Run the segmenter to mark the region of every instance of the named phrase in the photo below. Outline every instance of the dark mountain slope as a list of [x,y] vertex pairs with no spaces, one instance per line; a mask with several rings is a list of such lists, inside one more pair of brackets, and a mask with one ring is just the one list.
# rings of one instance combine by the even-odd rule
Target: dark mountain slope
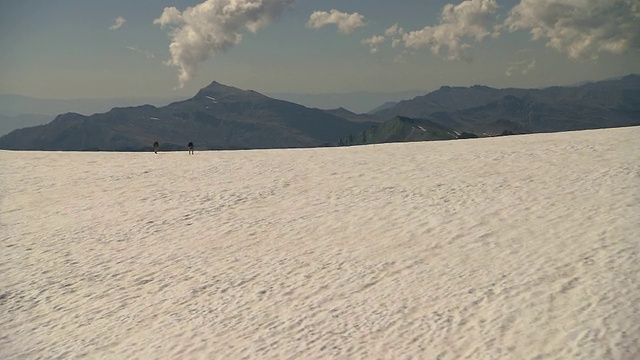
[[382,119],[388,119],[395,116],[404,116],[414,118],[422,118],[437,112],[448,112],[480,106],[484,105],[490,102],[498,100],[507,95],[522,96],[529,90],[508,89],[506,90],[499,90],[484,86],[460,87],[454,87],[444,86],[439,89],[426,95],[420,96],[410,100],[401,101],[394,106],[374,113],[375,116]]
[[15,131],[0,138],[0,149],[82,150],[146,150],[155,141],[159,141],[162,149],[182,149],[188,141],[194,141],[198,148],[234,149],[241,148],[271,148],[320,146],[334,143],[341,137],[364,130],[375,123],[371,122],[353,122],[318,109],[312,109],[299,105],[267,97],[254,91],[246,91],[214,82],[207,87],[202,89],[191,99],[173,103],[160,108],[148,105],[113,109],[109,112],[87,116],[72,113],[60,115],[50,124]]
[[[577,87],[552,87],[544,89],[495,89],[483,86],[473,86],[469,88],[459,88],[443,87],[436,91],[410,100],[400,102],[394,107],[377,112],[375,116],[382,119],[403,116],[414,118],[428,118],[440,124],[456,130],[483,133],[487,135],[494,135],[505,130],[513,130],[519,132],[548,132],[636,125],[640,124],[640,75],[629,75],[619,79],[585,84]],[[511,129],[501,129],[500,124],[508,125]]]
[[355,114],[345,109],[323,110],[313,109],[289,102],[270,98],[254,91],[246,91],[214,82],[197,93],[193,98],[159,107],[149,105],[113,109],[109,112],[87,116],[71,113],[60,115],[49,124],[15,131],[0,138],[0,149],[86,150],[147,150],[155,140],[160,141],[162,149],[184,149],[186,143],[193,140],[198,148],[232,149],[253,148],[313,147],[340,143],[345,145],[397,141],[414,141],[453,138],[464,132],[465,136],[493,136],[502,134],[562,131],[640,125],[640,75],[629,75],[618,79],[589,83],[573,87],[552,87],[544,89],[494,89],[486,86],[458,87],[443,87],[431,93],[398,103],[393,107],[371,114]]
[[404,117],[395,117],[358,134],[352,135],[345,137],[340,140],[340,145],[357,145],[395,142],[420,141],[443,140],[449,140],[457,138],[455,131],[430,120],[424,119],[415,119]]

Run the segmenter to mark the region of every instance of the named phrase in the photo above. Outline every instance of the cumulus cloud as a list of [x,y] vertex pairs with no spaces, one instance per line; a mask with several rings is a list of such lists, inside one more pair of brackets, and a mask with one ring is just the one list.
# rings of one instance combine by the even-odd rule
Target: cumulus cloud
[[533,40],[547,39],[547,46],[567,55],[574,59],[596,59],[600,53],[622,54],[632,49],[640,49],[640,2],[636,0],[522,0],[519,4],[512,8],[504,24],[510,31],[529,30]]
[[167,64],[178,68],[180,88],[193,77],[199,64],[215,54],[229,50],[241,42],[244,30],[255,33],[260,29],[268,25],[283,13],[296,0],[207,0],[193,7],[188,7],[182,12],[174,7],[166,7],[160,17],[154,20],[154,24],[164,27],[171,27],[170,35],[171,39],[170,49],[171,57]]
[[116,17],[114,24],[109,27],[109,30],[115,30],[120,28],[126,21],[126,19],[122,17],[118,17],[117,19]]
[[378,52],[378,48],[380,44],[381,44],[385,41],[385,37],[383,36],[378,36],[374,35],[374,36],[362,40],[361,43],[370,47],[370,52],[373,54]]
[[329,12],[321,11],[316,11],[311,14],[306,26],[310,28],[318,29],[328,25],[335,24],[338,28],[339,32],[345,34],[350,34],[358,28],[365,26],[364,16],[356,12],[351,14],[345,13],[334,9]]
[[394,24],[394,25],[390,27],[385,30],[385,35],[392,37],[390,36],[402,35],[405,33],[403,28],[401,28],[398,24]]
[[435,26],[427,26],[420,30],[408,32],[403,35],[403,42],[406,47],[416,49],[428,46],[434,54],[440,54],[443,47],[447,48],[447,59],[454,60],[471,61],[469,50],[472,46],[464,42],[466,38],[473,38],[478,42],[491,35],[498,7],[496,0],[466,0],[457,5],[449,4],[444,6],[440,16],[440,23]]
[[392,48],[396,48],[398,46],[402,43],[402,38],[401,38],[405,33],[404,29],[397,24],[394,24],[394,25],[390,27],[385,30],[385,35],[391,38],[391,44]]
[[535,68],[536,62],[535,58],[530,60],[523,60],[510,63],[505,73],[506,75],[510,77],[517,73],[524,75],[528,74],[532,70]]

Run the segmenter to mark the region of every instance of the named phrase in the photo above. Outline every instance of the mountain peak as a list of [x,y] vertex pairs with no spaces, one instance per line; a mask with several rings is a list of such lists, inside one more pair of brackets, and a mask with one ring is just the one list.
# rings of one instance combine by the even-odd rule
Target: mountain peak
[[201,91],[205,90],[206,91],[229,91],[231,90],[242,91],[242,90],[231,86],[225,85],[216,81],[213,81],[208,85],[200,90]]
[[238,88],[222,84],[216,81],[214,81],[207,86],[203,88],[196,94],[195,98],[223,99],[227,98],[231,98],[236,99],[239,97],[254,97],[258,96],[262,97],[264,96],[254,91],[243,90]]

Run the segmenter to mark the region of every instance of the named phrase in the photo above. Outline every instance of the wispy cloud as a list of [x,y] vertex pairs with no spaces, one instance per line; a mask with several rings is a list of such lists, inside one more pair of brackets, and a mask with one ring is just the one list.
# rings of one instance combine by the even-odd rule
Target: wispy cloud
[[364,16],[356,12],[351,14],[338,11],[334,9],[329,12],[323,11],[316,11],[311,14],[306,27],[317,29],[328,25],[335,24],[338,28],[338,32],[345,34],[351,34],[357,29],[366,25],[364,20]]
[[406,63],[406,57],[410,55],[412,55],[408,52],[410,51],[404,50],[402,52],[394,57],[393,60],[394,63]]
[[525,75],[535,68],[536,62],[534,58],[529,60],[522,60],[513,62],[508,64],[508,67],[504,75],[511,77],[515,74],[520,74]]
[[420,30],[408,32],[403,35],[403,42],[406,47],[416,49],[428,46],[434,54],[441,54],[443,46],[447,49],[447,59],[454,60],[471,61],[469,50],[472,46],[465,42],[465,38],[472,38],[479,42],[492,33],[498,7],[496,0],[466,0],[457,5],[449,4],[444,6],[440,16],[440,23],[435,26],[427,26]]
[[109,27],[109,30],[115,30],[121,28],[126,21],[126,19],[122,17],[118,17],[117,19],[116,17],[114,24]]
[[600,53],[622,54],[632,49],[640,49],[640,3],[636,0],[523,0],[512,9],[503,25],[511,31],[524,30],[530,31],[532,40],[548,39],[546,46],[568,55],[572,59],[596,59]]
[[378,50],[379,45],[383,43],[385,41],[385,37],[383,36],[377,36],[375,35],[371,37],[361,40],[362,45],[367,45],[370,47],[370,51],[373,55],[373,53],[377,53],[379,49]]
[[178,68],[180,88],[195,75],[198,64],[206,60],[213,55],[229,50],[242,41],[242,32],[246,30],[253,33],[266,26],[283,13],[296,0],[207,0],[193,7],[188,7],[182,12],[174,7],[166,7],[160,17],[154,20],[154,24],[173,27],[170,32],[171,42],[170,47],[171,59],[166,63]]
[[127,49],[132,51],[143,55],[147,58],[155,58],[155,55],[146,50],[142,50],[135,46],[126,46]]

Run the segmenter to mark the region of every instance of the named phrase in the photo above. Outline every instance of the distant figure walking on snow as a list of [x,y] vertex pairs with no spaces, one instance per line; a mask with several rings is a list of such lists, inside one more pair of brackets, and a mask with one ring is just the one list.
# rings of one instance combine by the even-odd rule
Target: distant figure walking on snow
[[188,144],[189,154],[192,155],[194,154],[194,146],[193,142],[189,142]]
[[156,140],[153,144],[154,152],[155,153],[157,154],[157,152],[159,149],[159,144]]

